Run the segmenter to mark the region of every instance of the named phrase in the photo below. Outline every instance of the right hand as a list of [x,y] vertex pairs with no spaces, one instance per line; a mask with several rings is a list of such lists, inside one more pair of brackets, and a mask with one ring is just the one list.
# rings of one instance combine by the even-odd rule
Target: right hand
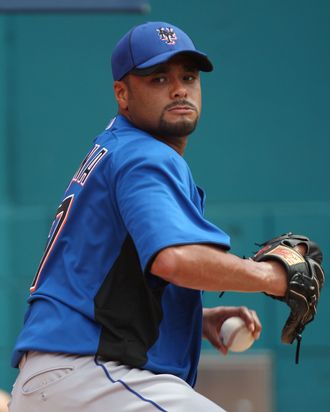
[[219,336],[221,327],[224,321],[230,317],[237,316],[243,319],[247,327],[253,335],[254,339],[258,339],[262,328],[261,323],[255,311],[243,306],[237,307],[225,307],[220,306],[212,308],[203,308],[203,337],[209,340],[210,343],[217,349],[225,355],[228,353],[228,348],[220,341]]

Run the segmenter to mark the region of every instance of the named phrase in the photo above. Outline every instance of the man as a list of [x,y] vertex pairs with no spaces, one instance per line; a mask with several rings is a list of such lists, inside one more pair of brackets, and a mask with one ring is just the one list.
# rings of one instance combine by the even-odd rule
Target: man
[[112,64],[115,97],[118,103],[118,114],[95,140],[93,146],[69,184],[50,231],[46,248],[32,286],[25,323],[16,343],[12,362],[20,371],[13,392],[10,412],[105,411],[222,411],[219,407],[193,390],[203,336],[226,355],[227,349],[219,340],[219,330],[224,320],[233,315],[242,317],[256,339],[260,335],[261,325],[255,312],[243,307],[202,309],[201,291],[223,291],[264,292],[282,297],[287,289],[286,275],[280,263],[272,261],[262,263],[242,259],[229,253],[230,244],[228,235],[203,218],[204,194],[195,184],[189,169],[182,156],[189,136],[194,130],[200,117],[201,103],[200,71],[210,72],[213,67],[207,56],[196,49],[189,37],[179,28],[164,22],[150,22],[134,28],[121,39],[113,51]]

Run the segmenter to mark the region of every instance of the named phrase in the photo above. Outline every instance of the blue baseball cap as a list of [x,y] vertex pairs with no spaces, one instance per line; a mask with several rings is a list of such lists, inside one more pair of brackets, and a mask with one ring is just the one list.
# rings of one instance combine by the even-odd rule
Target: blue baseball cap
[[213,70],[213,66],[206,54],[197,50],[189,36],[176,26],[165,22],[148,22],[133,28],[119,40],[113,51],[111,60],[113,79],[118,80],[122,79],[125,75],[134,70],[135,74],[148,74],[160,64],[165,62],[177,54],[186,54],[190,56],[195,60],[197,68],[202,71],[209,72]]

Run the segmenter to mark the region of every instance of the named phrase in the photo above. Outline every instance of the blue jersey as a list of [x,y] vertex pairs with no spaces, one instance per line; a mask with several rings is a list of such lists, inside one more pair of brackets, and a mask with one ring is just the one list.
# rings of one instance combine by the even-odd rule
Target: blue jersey
[[189,244],[213,244],[229,249],[229,237],[203,217],[204,194],[195,184],[185,160],[169,146],[133,126],[122,116],[118,115],[104,132],[97,137],[92,148],[73,177],[58,208],[48,238],[48,242],[32,286],[25,321],[14,350],[12,364],[16,366],[25,351],[57,352],[86,355],[94,355],[158,373],[172,373],[194,385],[201,344],[202,316],[201,291],[175,286],[151,274],[150,267],[153,259],[160,250],[169,246]]

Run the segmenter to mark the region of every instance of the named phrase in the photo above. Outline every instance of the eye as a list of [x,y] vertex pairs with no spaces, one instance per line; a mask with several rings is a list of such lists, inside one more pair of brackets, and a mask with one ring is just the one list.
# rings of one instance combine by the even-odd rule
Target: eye
[[184,81],[192,82],[196,80],[198,76],[195,74],[185,74],[183,78]]
[[164,75],[160,75],[152,78],[152,82],[157,84],[161,84],[166,82],[166,77]]

